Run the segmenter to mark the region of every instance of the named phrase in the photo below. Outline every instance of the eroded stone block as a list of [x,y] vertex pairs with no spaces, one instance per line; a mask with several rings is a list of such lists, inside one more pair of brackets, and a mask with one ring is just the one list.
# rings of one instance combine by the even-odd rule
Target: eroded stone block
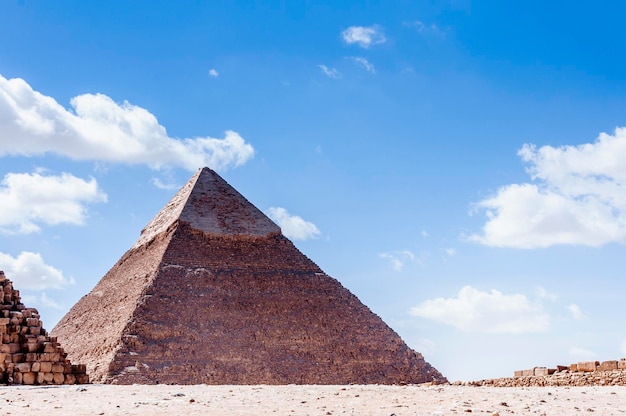
[[579,362],[577,363],[577,367],[579,372],[591,372],[596,371],[599,364],[599,362],[597,361],[589,361],[585,362]]

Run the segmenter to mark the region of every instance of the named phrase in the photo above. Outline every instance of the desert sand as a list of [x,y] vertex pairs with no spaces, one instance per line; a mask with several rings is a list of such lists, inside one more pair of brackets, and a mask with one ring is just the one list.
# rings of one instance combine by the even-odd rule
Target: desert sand
[[414,416],[475,414],[492,415],[621,415],[626,413],[626,387],[565,387],[505,388],[458,386],[392,386],[370,385],[330,386],[306,385],[273,386],[265,385],[252,386],[162,385],[132,385],[128,386],[91,384],[67,386],[14,386],[0,387],[0,413],[8,415],[232,415],[408,415]]

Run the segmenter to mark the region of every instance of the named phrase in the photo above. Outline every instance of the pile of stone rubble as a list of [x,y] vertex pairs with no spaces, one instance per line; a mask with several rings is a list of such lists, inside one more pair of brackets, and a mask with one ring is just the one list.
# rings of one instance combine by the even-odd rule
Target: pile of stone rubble
[[454,384],[460,385],[506,387],[556,386],[626,386],[626,358],[602,362],[596,361],[574,363],[569,366],[557,366],[556,368],[536,367],[532,369],[515,371],[514,377],[483,380],[468,382],[458,382]]
[[0,272],[0,383],[7,384],[41,385],[48,384],[82,384],[89,383],[89,378],[86,372],[85,365],[72,365],[68,359],[67,355],[58,343],[55,337],[48,336],[47,332],[43,327],[37,310],[33,308],[27,308],[21,302],[19,291],[14,289],[11,281],[7,279],[3,271]]

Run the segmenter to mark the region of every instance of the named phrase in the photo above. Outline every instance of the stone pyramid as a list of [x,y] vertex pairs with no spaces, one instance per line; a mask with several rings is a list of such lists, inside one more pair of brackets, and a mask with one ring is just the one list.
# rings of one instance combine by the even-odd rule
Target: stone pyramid
[[43,385],[48,384],[82,384],[90,382],[84,365],[72,365],[63,349],[54,337],[50,337],[42,326],[38,311],[34,308],[28,308],[21,302],[20,293],[13,287],[13,283],[0,270],[0,383],[5,384]]
[[442,375],[402,341],[399,336],[336,280],[326,274],[281,234],[281,229],[213,171],[205,167],[197,172],[143,230],[138,240],[88,294],[71,309],[52,332],[64,346],[71,359],[86,363],[92,381],[121,384],[141,383],[212,384],[281,384],[416,383],[446,380]]

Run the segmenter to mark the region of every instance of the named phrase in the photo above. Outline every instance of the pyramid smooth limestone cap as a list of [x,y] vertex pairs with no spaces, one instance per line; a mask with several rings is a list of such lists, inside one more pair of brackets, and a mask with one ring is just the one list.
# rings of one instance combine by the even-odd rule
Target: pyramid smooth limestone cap
[[140,237],[133,247],[138,247],[150,241],[176,221],[180,220],[189,224],[192,228],[209,234],[222,235],[266,236],[271,233],[281,233],[281,229],[270,219],[244,197],[215,172],[207,167],[198,170],[194,176],[184,185],[142,231]]

